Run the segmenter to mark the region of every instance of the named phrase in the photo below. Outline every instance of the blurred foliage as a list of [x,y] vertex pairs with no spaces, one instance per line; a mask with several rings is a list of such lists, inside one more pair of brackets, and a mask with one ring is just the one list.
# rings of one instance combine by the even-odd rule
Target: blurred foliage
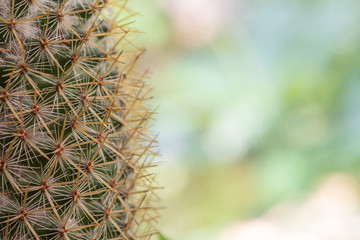
[[165,237],[161,234],[158,234],[158,240],[171,240]]
[[[359,179],[360,135],[360,112],[358,108],[360,101],[359,65],[360,61],[360,31],[358,27],[360,2],[355,0],[331,1],[322,0],[268,1],[252,0],[234,1],[228,0],[194,1],[207,7],[206,11],[199,8],[196,14],[181,18],[183,9],[194,7],[191,1],[143,1],[135,3],[144,15],[137,24],[147,32],[140,39],[149,48],[147,60],[143,63],[154,71],[152,79],[155,89],[156,104],[161,104],[157,127],[159,131],[163,165],[160,171],[160,181],[165,187],[161,195],[166,207],[159,226],[166,234],[174,239],[215,239],[222,228],[233,221],[259,216],[276,203],[288,200],[298,201],[310,193],[322,178],[332,172],[345,172]],[[187,28],[195,28],[209,9],[211,4],[217,7],[222,6],[219,24],[212,39],[194,46],[188,43],[190,37],[177,27],[189,18],[195,23]],[[194,29],[201,36],[205,28]]]

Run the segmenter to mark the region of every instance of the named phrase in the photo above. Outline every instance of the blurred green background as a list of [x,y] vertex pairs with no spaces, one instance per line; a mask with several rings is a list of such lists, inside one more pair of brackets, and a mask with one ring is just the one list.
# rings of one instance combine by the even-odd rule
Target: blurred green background
[[360,221],[358,193],[360,163],[360,27],[360,2],[356,0],[271,0],[132,0],[131,5],[143,15],[137,18],[136,27],[144,31],[138,40],[139,45],[145,45],[148,50],[142,65],[152,70],[151,83],[154,87],[154,105],[160,105],[155,130],[160,132],[159,139],[161,151],[158,183],[166,188],[158,193],[166,209],[161,212],[159,227],[165,237],[176,240],[200,240],[204,239],[239,240],[311,240],[360,239],[359,225]]

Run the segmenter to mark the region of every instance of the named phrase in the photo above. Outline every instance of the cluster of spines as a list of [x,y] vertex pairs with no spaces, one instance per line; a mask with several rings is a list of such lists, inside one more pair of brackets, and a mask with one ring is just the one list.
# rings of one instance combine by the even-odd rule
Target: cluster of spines
[[80,239],[84,240],[147,239],[155,233],[154,223],[158,209],[151,206],[151,198],[155,195],[154,176],[149,170],[154,164],[156,138],[149,130],[148,122],[154,113],[146,105],[151,90],[145,81],[148,72],[137,69],[136,65],[144,50],[134,44],[133,39],[138,33],[131,28],[132,18],[136,14],[127,7],[127,0],[1,0],[0,7],[0,238],[12,240],[33,239]]

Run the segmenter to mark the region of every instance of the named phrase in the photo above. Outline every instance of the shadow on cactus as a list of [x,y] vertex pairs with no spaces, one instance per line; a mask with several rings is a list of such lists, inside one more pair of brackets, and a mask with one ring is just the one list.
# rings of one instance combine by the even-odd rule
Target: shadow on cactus
[[0,5],[0,231],[0,238],[12,240],[39,239],[79,239],[83,240],[148,239],[156,232],[154,225],[157,209],[150,204],[156,188],[151,170],[155,155],[156,139],[149,129],[148,123],[154,113],[148,106],[150,88],[146,83],[147,72],[139,69],[136,65],[145,51],[133,42],[139,33],[130,26],[137,14],[127,7],[127,0],[1,0]]

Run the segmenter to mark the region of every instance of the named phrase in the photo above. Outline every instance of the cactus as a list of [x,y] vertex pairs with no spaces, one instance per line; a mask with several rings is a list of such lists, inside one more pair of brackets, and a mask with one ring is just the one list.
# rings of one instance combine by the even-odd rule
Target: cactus
[[140,69],[137,65],[145,50],[133,43],[139,32],[132,28],[133,18],[138,14],[130,9],[127,0],[0,0],[0,239],[16,240],[35,239],[78,239],[82,240],[149,239],[156,231],[153,224],[158,210],[150,205],[156,189],[153,173],[149,170],[154,166],[156,137],[151,133],[149,123],[155,111],[150,111],[148,104],[150,88],[146,82],[148,72]]

